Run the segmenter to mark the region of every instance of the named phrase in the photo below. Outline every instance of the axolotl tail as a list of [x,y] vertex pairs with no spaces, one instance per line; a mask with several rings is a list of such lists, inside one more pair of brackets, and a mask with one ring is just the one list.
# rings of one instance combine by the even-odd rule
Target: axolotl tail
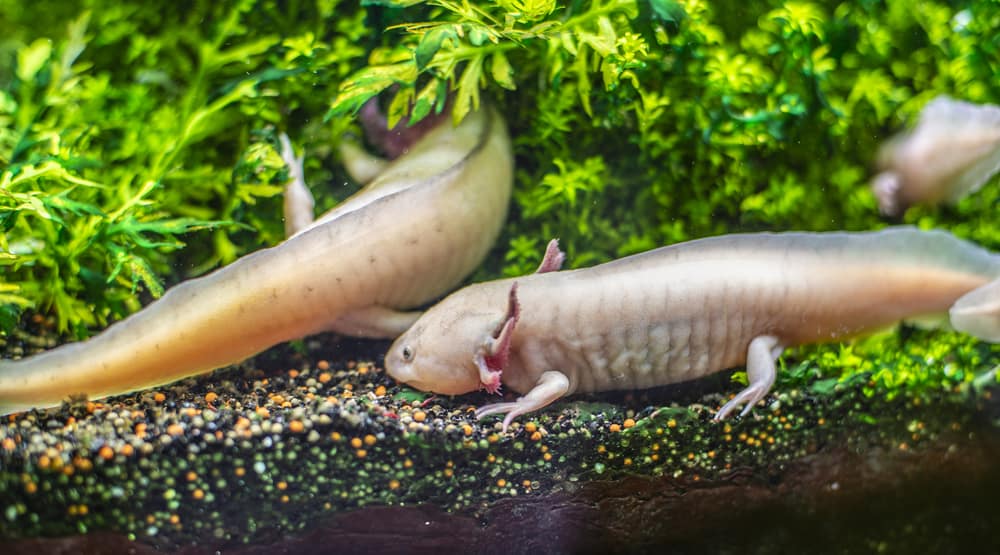
[[957,300],[949,311],[950,322],[955,329],[993,343],[1000,342],[1000,277],[966,294]]
[[[240,361],[279,342],[313,333],[342,312],[362,281],[353,269],[364,254],[346,245],[348,232],[333,233],[319,227],[287,241],[282,246],[258,251],[206,276],[172,287],[162,298],[86,341],[68,344],[23,359],[0,361],[0,414],[59,405],[63,400],[94,399],[164,384]],[[321,242],[333,243],[343,257],[322,257]],[[292,281],[286,278],[304,266],[312,270]],[[356,285],[353,290],[337,282]]]

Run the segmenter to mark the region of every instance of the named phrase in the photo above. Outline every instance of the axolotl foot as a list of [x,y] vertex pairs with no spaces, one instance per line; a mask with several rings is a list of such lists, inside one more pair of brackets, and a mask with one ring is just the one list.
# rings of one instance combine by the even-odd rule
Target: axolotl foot
[[538,410],[566,395],[569,390],[569,380],[563,373],[555,371],[547,371],[542,374],[534,388],[525,395],[512,402],[507,402],[491,404],[480,407],[476,412],[477,419],[481,419],[486,416],[494,414],[506,414],[501,427],[505,433],[513,419],[521,415]]
[[751,341],[748,348],[747,361],[747,374],[750,384],[721,408],[714,417],[716,421],[724,419],[741,405],[745,405],[740,415],[745,416],[751,411],[755,404],[765,397],[775,381],[777,372],[775,362],[783,350],[777,338],[772,336],[759,336]]

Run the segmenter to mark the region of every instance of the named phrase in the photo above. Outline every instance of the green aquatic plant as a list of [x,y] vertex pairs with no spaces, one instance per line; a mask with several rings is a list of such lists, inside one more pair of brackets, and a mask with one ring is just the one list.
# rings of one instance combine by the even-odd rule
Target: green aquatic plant
[[[988,85],[999,50],[991,30],[997,18],[987,1],[952,5],[928,3],[911,9],[874,3],[766,2],[751,6],[697,1],[494,2],[410,1],[379,2],[397,14],[389,28],[398,38],[373,51],[368,64],[345,81],[329,112],[348,115],[379,92],[392,91],[388,109],[393,122],[409,113],[418,119],[444,107],[445,94],[455,95],[453,117],[460,118],[487,96],[505,105],[520,146],[517,204],[502,265],[489,270],[513,276],[530,268],[544,239],[559,234],[574,266],[582,266],[670,242],[731,231],[770,229],[866,229],[882,225],[866,186],[877,146],[937,93],[959,94],[972,101],[996,100]],[[922,226],[944,225],[994,247],[1000,238],[987,216],[996,192],[963,202],[958,212],[945,208],[914,213],[909,219]]]
[[[308,98],[310,77],[320,74],[331,88],[362,50],[351,44],[361,12],[336,22],[331,16],[339,3],[326,2],[285,15],[314,16],[331,23],[307,26],[273,17],[276,13],[260,13],[252,1],[221,8],[207,2],[191,11],[89,1],[55,36],[34,36],[49,28],[32,25],[18,26],[17,15],[27,18],[18,2],[6,2],[1,11],[14,17],[7,36],[22,36],[0,72],[0,225],[0,329],[11,330],[23,308],[56,315],[58,330],[83,335],[140,308],[143,295],[160,296],[165,276],[174,279],[231,261],[247,250],[279,240],[282,222],[273,216],[276,201],[267,205],[268,215],[257,211],[257,202],[280,194],[285,165],[266,139],[274,139],[274,125],[286,127],[290,112],[315,101]],[[200,245],[178,256],[178,250],[191,240]],[[190,271],[169,268],[170,261],[195,267]],[[322,100],[311,111],[322,110]]]
[[[81,336],[134,310],[163,284],[194,275],[281,238],[279,192],[286,173],[274,149],[275,130],[286,129],[308,149],[307,181],[344,183],[332,152],[362,104],[378,96],[391,123],[449,109],[456,120],[487,101],[501,107],[517,146],[517,183],[511,218],[495,252],[475,279],[522,274],[535,268],[547,239],[559,236],[570,266],[585,266],[672,242],[735,231],[868,229],[884,225],[867,186],[877,146],[913,118],[930,98],[945,93],[975,102],[1000,102],[995,69],[1000,63],[999,14],[991,0],[913,4],[827,1],[555,0],[374,0],[361,6],[333,0],[301,1],[277,7],[246,1],[227,7],[197,0],[169,8],[96,0],[28,12],[18,1],[0,0],[6,42],[0,45],[0,228],[0,329],[11,330],[24,309],[57,316],[60,327]],[[916,208],[905,219],[922,227],[942,227],[996,249],[1000,234],[994,215],[1000,192],[994,183],[954,207]],[[852,368],[892,387],[902,384],[862,364],[827,364],[837,348],[822,347],[802,353],[827,381]],[[322,209],[352,190],[315,188]],[[910,368],[909,363],[872,351],[865,354],[890,369]],[[928,334],[928,348],[952,345],[949,334]],[[961,365],[986,364],[983,358],[962,360]],[[903,382],[914,384],[919,363]]]

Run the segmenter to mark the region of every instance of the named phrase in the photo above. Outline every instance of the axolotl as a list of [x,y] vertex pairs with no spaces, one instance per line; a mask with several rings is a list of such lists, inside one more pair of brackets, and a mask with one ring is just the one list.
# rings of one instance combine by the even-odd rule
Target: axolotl
[[936,204],[943,201],[954,203],[966,195],[980,189],[1000,168],[1000,107],[992,105],[977,105],[940,95],[924,106],[915,129],[892,138],[879,150],[878,165],[882,171],[874,178],[871,185],[882,213],[888,216],[901,216],[909,206],[916,204]]
[[456,127],[446,118],[390,163],[367,157],[357,147],[344,163],[363,181],[372,178],[366,187],[313,222],[312,198],[301,179],[300,160],[291,166],[295,176],[286,192],[286,229],[292,236],[279,245],[250,254],[213,273],[172,287],[162,298],[87,341],[68,344],[23,360],[0,360],[0,414],[56,405],[67,399],[85,397],[93,399],[155,386],[235,363],[278,343],[326,330],[359,336],[395,338],[420,315],[410,310],[447,292],[482,261],[506,218],[513,179],[512,148],[502,118],[491,108],[472,112]]
[[644,388],[699,378],[721,370],[746,365],[749,384],[714,415],[721,420],[744,404],[743,416],[768,393],[776,378],[776,360],[785,348],[801,344],[836,341],[888,326],[903,319],[949,311],[952,326],[994,343],[1000,339],[1000,256],[945,232],[902,227],[862,233],[771,233],[723,235],[664,247],[590,268],[560,271],[562,256],[555,242],[550,243],[538,272],[532,275],[470,285],[450,295],[422,315],[409,330],[394,341],[384,360],[388,375],[415,388],[450,395],[484,389],[496,393],[502,384],[523,395],[515,401],[483,405],[477,416],[505,413],[504,430],[515,417],[541,408],[571,393]]

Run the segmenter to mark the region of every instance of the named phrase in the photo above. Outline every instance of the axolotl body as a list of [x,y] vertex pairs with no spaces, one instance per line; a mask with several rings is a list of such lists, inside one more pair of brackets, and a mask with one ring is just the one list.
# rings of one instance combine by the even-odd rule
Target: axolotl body
[[459,126],[441,122],[391,163],[363,155],[357,147],[344,161],[355,176],[369,184],[328,213],[313,221],[312,198],[301,178],[301,167],[292,163],[294,179],[286,191],[286,229],[291,236],[280,245],[253,253],[211,274],[173,287],[160,299],[87,341],[71,343],[26,359],[0,361],[0,414],[53,405],[77,397],[98,398],[162,384],[237,362],[280,342],[327,330],[358,336],[395,337],[409,326],[420,313],[407,311],[449,291],[484,258],[505,220],[513,179],[512,149],[504,124],[497,111],[486,108],[469,114]]
[[905,318],[949,312],[953,327],[993,342],[1000,337],[1000,256],[944,232],[892,227],[878,232],[743,234],[715,237],[669,246],[586,269],[559,271],[562,255],[553,241],[538,272],[532,275],[471,285],[454,293],[424,313],[391,347],[384,362],[389,375],[414,387],[443,394],[461,394],[482,388],[498,392],[501,383],[524,396],[514,401],[481,406],[479,416],[505,412],[504,429],[516,416],[534,411],[575,392],[644,388],[699,378],[721,370],[746,365],[750,384],[717,412],[718,420],[745,404],[744,415],[767,394],[776,377],[776,360],[784,348],[801,344],[835,341],[883,328]]

